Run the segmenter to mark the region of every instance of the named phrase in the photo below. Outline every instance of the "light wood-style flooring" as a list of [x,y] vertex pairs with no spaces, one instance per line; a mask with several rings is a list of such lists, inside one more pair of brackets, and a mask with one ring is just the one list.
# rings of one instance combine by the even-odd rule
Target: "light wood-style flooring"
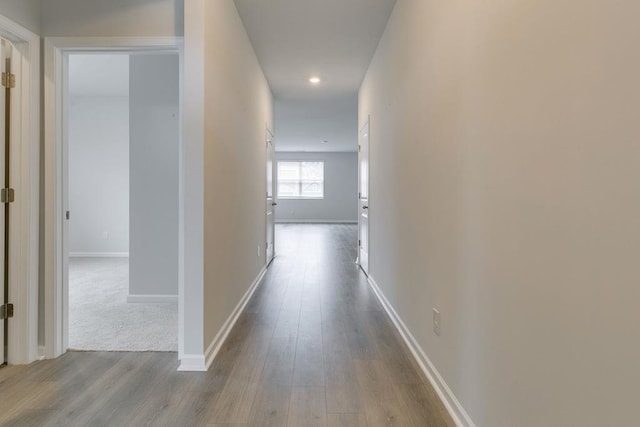
[[355,225],[278,225],[276,242],[278,256],[207,373],[177,373],[176,353],[68,353],[59,359],[0,369],[0,425],[7,426],[319,426],[454,426],[442,404],[368,286],[366,279],[355,264],[357,232]]

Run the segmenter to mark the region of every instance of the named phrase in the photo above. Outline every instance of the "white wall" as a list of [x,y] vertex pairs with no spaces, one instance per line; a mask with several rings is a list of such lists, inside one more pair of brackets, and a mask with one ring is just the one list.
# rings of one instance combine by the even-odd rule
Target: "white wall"
[[[636,425],[640,347],[639,287],[640,219],[640,129],[638,122],[640,59],[637,53],[639,2],[584,2],[544,0],[534,2],[399,0],[360,91],[360,124],[371,113],[371,274],[476,424],[491,427]],[[431,307],[438,307],[442,315],[442,337],[435,336],[431,329]]]
[[306,222],[357,222],[358,207],[357,202],[358,193],[357,170],[357,153],[344,153],[276,152],[276,161],[287,160],[325,161],[325,182],[324,199],[285,199],[279,198],[276,210],[276,222],[293,222],[297,221]]
[[178,271],[179,147],[179,57],[174,54],[142,54],[130,56],[130,207],[130,295],[178,295]]
[[0,0],[0,14],[10,19],[28,29],[36,34],[40,34],[41,26],[41,8],[40,10],[41,0]]
[[[221,0],[213,2],[204,2],[201,9],[206,28],[202,41],[204,52],[204,153],[204,229],[204,285],[204,326],[205,348],[210,344],[264,265],[265,220],[266,160],[265,126],[273,127],[273,102],[272,95],[232,0]],[[257,257],[257,247],[261,248],[261,256]]]
[[183,0],[43,0],[42,5],[42,34],[46,36],[174,36],[183,34]]
[[69,251],[72,255],[118,253],[129,253],[129,97],[85,97],[73,96],[69,102],[69,206],[71,214],[69,225]]

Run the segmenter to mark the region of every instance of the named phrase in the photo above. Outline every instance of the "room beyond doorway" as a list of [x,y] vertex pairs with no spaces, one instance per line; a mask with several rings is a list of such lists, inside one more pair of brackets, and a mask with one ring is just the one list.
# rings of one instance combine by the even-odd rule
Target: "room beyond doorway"
[[177,54],[161,53],[113,53],[107,54],[68,54],[67,140],[66,184],[62,193],[68,209],[64,228],[67,235],[64,255],[68,257],[66,272],[67,282],[68,348],[74,350],[118,351],[178,351],[178,297],[179,89],[179,59]]

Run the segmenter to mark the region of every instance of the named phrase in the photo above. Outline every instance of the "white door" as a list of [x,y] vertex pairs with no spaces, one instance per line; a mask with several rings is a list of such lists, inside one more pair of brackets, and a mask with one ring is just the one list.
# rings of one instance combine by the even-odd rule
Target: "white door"
[[275,208],[277,204],[275,200],[275,181],[274,177],[275,169],[274,165],[275,161],[275,145],[273,135],[268,129],[266,132],[266,243],[265,247],[266,263],[268,266],[275,256]]
[[368,275],[369,265],[369,142],[370,134],[369,118],[359,132],[359,164],[358,168],[359,182],[359,229],[358,256],[359,264],[364,272]]

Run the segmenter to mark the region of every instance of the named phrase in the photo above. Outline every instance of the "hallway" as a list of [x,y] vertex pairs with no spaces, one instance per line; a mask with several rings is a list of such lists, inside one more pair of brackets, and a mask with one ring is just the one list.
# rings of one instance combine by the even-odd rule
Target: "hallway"
[[11,367],[0,371],[0,384],[13,390],[12,395],[0,401],[0,425],[115,425],[174,425],[197,426],[214,425],[327,426],[452,426],[447,413],[370,289],[364,276],[354,263],[357,234],[356,225],[278,225],[277,232],[278,256],[207,373],[176,372],[175,354],[169,353],[69,353],[56,360],[39,362],[27,367]]

